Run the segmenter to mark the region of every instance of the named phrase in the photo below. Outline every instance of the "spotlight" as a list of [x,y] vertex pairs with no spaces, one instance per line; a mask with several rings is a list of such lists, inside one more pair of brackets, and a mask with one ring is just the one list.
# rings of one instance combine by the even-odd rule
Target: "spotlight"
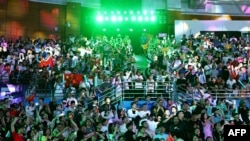
[[98,22],[102,22],[103,21],[103,17],[100,15],[99,14],[96,18],[96,19]]
[[122,21],[123,20],[122,16],[119,16],[118,19],[118,21]]
[[115,22],[117,20],[116,16],[112,16],[111,19],[112,22]]
[[150,20],[151,18],[151,21],[155,21],[156,20],[155,16],[151,16]]
[[136,19],[135,15],[134,17],[133,15],[131,18],[132,21],[135,21]]
[[139,16],[138,19],[138,21],[142,21],[143,20],[142,16]]

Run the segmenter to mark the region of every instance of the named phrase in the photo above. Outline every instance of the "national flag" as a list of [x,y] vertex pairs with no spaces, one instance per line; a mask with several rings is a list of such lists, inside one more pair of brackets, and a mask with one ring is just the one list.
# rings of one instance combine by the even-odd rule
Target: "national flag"
[[76,87],[80,85],[80,84],[83,80],[83,75],[81,74],[75,74],[69,73],[71,74],[64,74],[65,85],[66,87],[70,85],[75,86]]
[[80,84],[83,80],[83,75],[81,74],[73,74],[72,77],[72,82],[71,80],[72,85],[77,87],[77,86],[81,85]]
[[47,67],[53,68],[54,66],[54,62],[52,57],[48,57],[50,58],[44,59],[41,61],[40,60],[39,66],[40,68]]

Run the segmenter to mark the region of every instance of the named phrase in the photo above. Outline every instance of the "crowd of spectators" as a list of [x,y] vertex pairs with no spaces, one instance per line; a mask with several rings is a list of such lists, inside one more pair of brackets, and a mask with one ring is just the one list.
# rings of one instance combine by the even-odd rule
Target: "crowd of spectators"
[[[33,41],[28,38],[21,37],[15,41],[1,37],[0,59],[1,69],[0,73],[1,83],[28,84],[32,90],[27,100],[27,104],[23,103],[10,103],[10,99],[6,98],[0,101],[0,115],[1,119],[0,126],[0,140],[7,140],[20,141],[24,140],[35,141],[60,141],[64,140],[93,141],[107,140],[112,141],[152,141],[175,141],[180,140],[191,141],[223,141],[223,125],[250,125],[250,114],[247,101],[243,100],[249,98],[249,83],[250,71],[248,62],[250,53],[248,50],[250,46],[247,38],[232,38],[203,35],[196,38],[183,36],[180,47],[174,50],[172,54],[158,53],[157,59],[153,60],[145,70],[137,69],[129,36],[119,36],[113,37],[86,38],[81,36],[77,37],[73,36],[66,41],[48,39],[42,40],[38,38]],[[38,97],[39,101],[36,105],[35,101],[37,89],[47,89],[54,90],[52,102],[45,103],[43,97]],[[72,74],[84,74],[83,81],[76,85],[74,83],[66,84],[64,74]],[[122,99],[124,89],[124,94],[133,97],[130,107],[125,107],[123,101],[111,102],[115,99]],[[115,86],[115,95],[106,96],[104,92]],[[57,96],[63,96],[62,101],[58,102]],[[236,105],[236,99],[241,99],[240,103]],[[170,81],[173,85],[169,88]],[[158,96],[156,100],[151,99]]]

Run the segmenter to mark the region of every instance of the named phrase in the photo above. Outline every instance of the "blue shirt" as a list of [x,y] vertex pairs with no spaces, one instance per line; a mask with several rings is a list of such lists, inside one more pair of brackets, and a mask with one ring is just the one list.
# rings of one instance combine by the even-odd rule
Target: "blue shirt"
[[214,124],[219,123],[222,119],[223,118],[219,115],[220,116],[213,116],[213,122]]
[[146,105],[147,109],[148,110],[152,110],[150,109],[154,106],[154,102],[145,102],[144,104]]

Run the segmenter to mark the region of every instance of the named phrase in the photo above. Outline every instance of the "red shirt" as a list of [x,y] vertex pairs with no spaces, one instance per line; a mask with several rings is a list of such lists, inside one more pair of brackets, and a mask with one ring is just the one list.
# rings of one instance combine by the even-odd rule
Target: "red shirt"
[[12,132],[12,137],[13,141],[24,141],[24,140],[23,136],[19,134],[16,132]]

